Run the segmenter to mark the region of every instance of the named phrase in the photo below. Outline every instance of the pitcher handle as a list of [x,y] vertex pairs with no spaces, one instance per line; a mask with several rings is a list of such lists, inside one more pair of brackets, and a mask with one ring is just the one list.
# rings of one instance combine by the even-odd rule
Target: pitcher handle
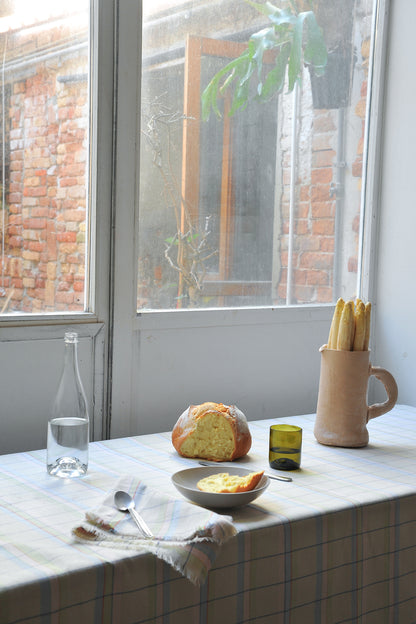
[[397,402],[398,394],[398,389],[397,384],[392,374],[382,367],[374,366],[374,367],[370,365],[370,375],[373,375],[382,382],[387,393],[387,400],[383,403],[376,403],[370,406],[369,407],[367,413],[367,422],[371,419],[379,416],[391,410]]

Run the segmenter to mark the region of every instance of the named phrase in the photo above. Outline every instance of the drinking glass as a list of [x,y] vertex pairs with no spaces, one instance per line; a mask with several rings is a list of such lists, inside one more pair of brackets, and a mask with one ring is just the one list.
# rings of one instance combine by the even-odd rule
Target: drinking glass
[[271,468],[281,470],[294,470],[300,468],[301,458],[302,434],[302,430],[299,426],[284,424],[275,424],[270,426],[269,457],[269,463]]

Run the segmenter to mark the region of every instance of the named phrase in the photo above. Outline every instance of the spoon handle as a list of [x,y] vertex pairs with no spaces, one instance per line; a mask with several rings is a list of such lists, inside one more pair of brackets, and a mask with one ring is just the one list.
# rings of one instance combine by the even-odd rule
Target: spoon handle
[[144,520],[137,511],[133,508],[129,508],[129,510],[130,514],[145,537],[150,537],[152,539],[153,535],[148,526]]
[[[273,475],[267,472],[263,473],[271,479],[282,481],[289,482],[293,481],[291,477]],[[216,462],[202,461],[197,462],[201,465],[206,466],[217,466],[217,467],[221,465],[220,463]],[[245,468],[247,467],[245,466],[241,466]]]

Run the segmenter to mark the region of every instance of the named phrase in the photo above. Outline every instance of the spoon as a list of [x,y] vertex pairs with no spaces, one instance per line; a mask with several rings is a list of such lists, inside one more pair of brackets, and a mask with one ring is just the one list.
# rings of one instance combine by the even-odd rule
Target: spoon
[[124,512],[128,511],[133,519],[136,523],[138,527],[145,537],[153,537],[152,533],[144,520],[136,510],[134,501],[132,497],[126,492],[122,491],[117,491],[114,496],[114,501],[116,506],[119,510]]
[[[264,472],[265,476],[267,476],[271,479],[282,481],[291,482],[292,478],[291,477],[274,475]],[[200,461],[198,462],[200,465],[207,466],[217,466],[221,465],[217,462]]]

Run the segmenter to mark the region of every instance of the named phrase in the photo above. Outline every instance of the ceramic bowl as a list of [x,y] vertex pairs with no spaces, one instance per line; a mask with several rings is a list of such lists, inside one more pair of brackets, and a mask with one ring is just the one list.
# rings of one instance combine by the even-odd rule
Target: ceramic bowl
[[185,469],[175,473],[171,478],[174,485],[183,496],[200,506],[214,508],[231,508],[246,505],[258,498],[266,489],[269,485],[270,481],[268,477],[263,475],[257,487],[252,490],[246,492],[228,493],[220,493],[204,492],[198,489],[197,484],[199,480],[211,475],[219,473],[227,472],[231,475],[245,476],[254,471],[238,467],[232,467],[228,466],[208,467],[200,467]]

